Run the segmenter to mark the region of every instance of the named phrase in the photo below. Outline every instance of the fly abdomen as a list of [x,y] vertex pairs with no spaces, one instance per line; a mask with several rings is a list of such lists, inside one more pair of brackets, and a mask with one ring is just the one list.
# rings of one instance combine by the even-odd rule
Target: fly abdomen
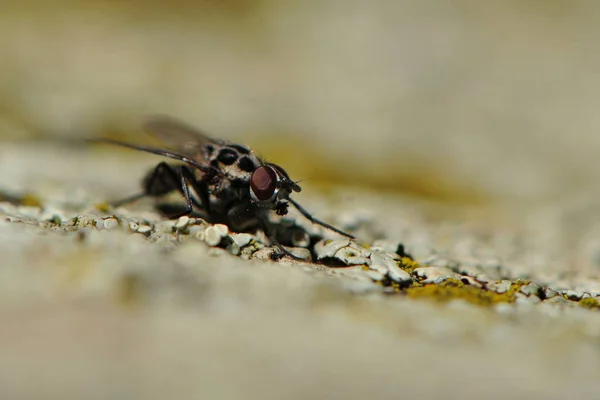
[[167,166],[162,168],[159,166],[148,173],[143,179],[142,184],[143,191],[148,195],[157,197],[162,196],[177,190],[181,187],[181,183],[178,177],[181,176],[181,169],[184,167],[180,165],[175,165],[163,164]]

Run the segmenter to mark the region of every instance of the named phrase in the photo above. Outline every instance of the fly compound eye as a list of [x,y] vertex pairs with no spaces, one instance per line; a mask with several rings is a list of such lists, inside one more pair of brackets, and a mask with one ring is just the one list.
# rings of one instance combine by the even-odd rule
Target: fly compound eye
[[252,196],[257,200],[263,202],[269,201],[275,198],[278,190],[277,189],[278,178],[277,174],[273,168],[269,166],[261,166],[254,171],[252,175],[250,184]]

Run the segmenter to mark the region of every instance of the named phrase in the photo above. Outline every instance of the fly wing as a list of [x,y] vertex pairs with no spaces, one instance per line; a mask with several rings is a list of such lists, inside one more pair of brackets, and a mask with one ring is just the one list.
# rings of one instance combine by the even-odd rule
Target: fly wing
[[192,157],[197,157],[203,154],[203,147],[208,143],[219,143],[219,141],[212,139],[203,132],[176,119],[168,116],[153,116],[145,121],[143,126],[144,130],[157,138],[173,149],[184,155]]

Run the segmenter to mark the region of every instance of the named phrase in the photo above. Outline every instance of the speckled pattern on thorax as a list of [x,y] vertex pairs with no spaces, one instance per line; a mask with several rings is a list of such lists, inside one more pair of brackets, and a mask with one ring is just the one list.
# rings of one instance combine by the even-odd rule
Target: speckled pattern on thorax
[[[213,143],[205,145],[202,151],[202,156],[211,165],[223,173],[226,179],[221,179],[214,187],[210,194],[210,200],[216,212],[225,213],[232,203],[249,197],[249,187],[252,174],[262,163],[252,150],[246,146],[241,145],[222,140],[213,140]],[[201,178],[203,174],[201,171],[197,171],[197,175]]]

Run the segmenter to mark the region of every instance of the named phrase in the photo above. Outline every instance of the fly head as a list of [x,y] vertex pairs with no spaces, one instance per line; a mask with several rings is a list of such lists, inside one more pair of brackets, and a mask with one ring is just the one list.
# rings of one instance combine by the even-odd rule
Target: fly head
[[274,209],[278,215],[286,215],[288,206],[287,200],[292,192],[301,192],[301,187],[291,180],[285,170],[276,164],[266,163],[256,169],[252,174],[250,180],[250,194],[252,201],[260,207],[268,209]]

